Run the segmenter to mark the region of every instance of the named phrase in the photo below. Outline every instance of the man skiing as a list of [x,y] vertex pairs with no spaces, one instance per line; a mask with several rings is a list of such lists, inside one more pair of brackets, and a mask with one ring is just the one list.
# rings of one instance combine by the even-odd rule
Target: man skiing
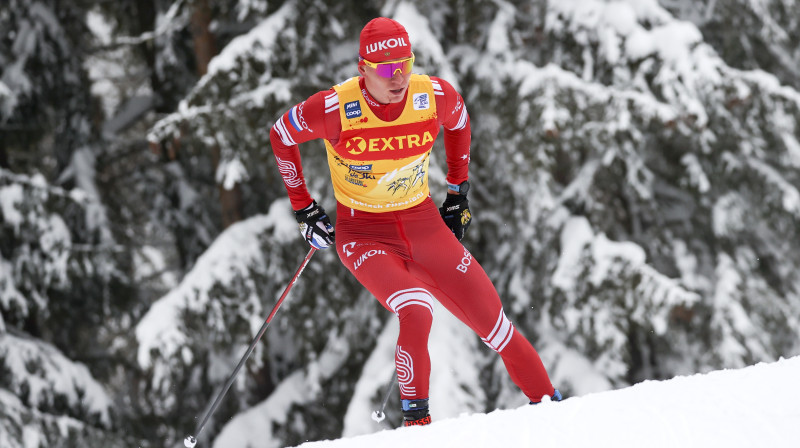
[[[326,91],[318,92],[283,114],[270,131],[271,145],[304,238],[319,250],[334,245],[343,264],[384,306],[399,317],[400,327],[395,356],[405,426],[430,424],[428,405],[430,362],[427,344],[431,325],[434,298],[480,336],[486,345],[499,353],[513,381],[534,404],[546,396],[560,400],[536,351],[505,315],[497,291],[480,265],[460,242],[470,223],[468,170],[470,146],[470,120],[461,96],[449,83],[437,77],[412,74],[414,59],[406,29],[393,19],[379,17],[369,22],[360,32],[358,75]],[[314,139],[324,139],[337,206],[336,232],[324,209],[309,195],[303,175],[298,144]],[[428,168],[433,143],[443,126],[446,157],[448,193],[442,207],[437,209],[429,195]]]

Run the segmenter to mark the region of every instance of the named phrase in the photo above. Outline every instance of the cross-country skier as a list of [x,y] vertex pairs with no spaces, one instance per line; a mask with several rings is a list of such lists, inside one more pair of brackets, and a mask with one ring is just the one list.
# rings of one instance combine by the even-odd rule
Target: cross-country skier
[[[437,77],[412,74],[414,59],[406,29],[395,20],[381,17],[370,21],[360,32],[358,75],[293,107],[276,122],[270,133],[272,149],[303,235],[312,246],[321,249],[334,245],[342,262],[385,308],[398,315],[400,326],[395,355],[405,426],[430,424],[428,408],[430,365],[428,338],[432,323],[432,306],[434,298],[478,334],[487,345],[500,354],[511,377],[533,404],[547,396],[560,400],[536,351],[505,315],[498,293],[478,262],[460,242],[470,223],[468,169],[470,150],[470,120],[462,98],[449,83]],[[324,139],[337,206],[336,232],[324,209],[309,195],[303,175],[298,144],[314,139]],[[448,192],[442,207],[437,209],[429,195],[428,175],[431,150],[441,127],[444,131]]]

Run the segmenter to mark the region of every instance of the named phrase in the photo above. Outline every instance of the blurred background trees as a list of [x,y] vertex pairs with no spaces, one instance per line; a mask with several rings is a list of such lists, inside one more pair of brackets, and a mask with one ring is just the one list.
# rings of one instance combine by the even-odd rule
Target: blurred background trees
[[[473,123],[472,174],[475,224],[464,242],[495,280],[510,316],[535,344],[561,390],[574,395],[625,386],[638,381],[750,364],[799,353],[798,220],[800,216],[800,64],[798,3],[794,0],[509,1],[137,0],[132,2],[7,0],[0,11],[0,446],[164,446],[180,442],[228,375],[305,252],[269,148],[268,130],[281,113],[310,95],[354,75],[358,32],[370,18],[385,14],[407,25],[417,57],[416,72],[445,77],[463,94]],[[318,253],[210,425],[203,441],[227,447],[246,439],[275,447],[379,429],[360,412],[379,402],[391,375],[392,318],[341,267],[334,253]],[[436,315],[441,336],[432,341],[431,352],[457,354],[437,357],[434,375],[458,374],[432,391],[435,418],[518,405],[521,399],[493,354],[455,322]],[[334,210],[322,142],[301,146],[308,184],[317,201]],[[430,178],[434,199],[443,197],[444,161],[438,146]],[[246,433],[255,426],[267,428],[268,437]]]

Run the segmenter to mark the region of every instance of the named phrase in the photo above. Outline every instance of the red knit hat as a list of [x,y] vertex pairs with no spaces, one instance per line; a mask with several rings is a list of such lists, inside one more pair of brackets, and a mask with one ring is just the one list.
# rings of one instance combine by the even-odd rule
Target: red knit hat
[[360,42],[359,55],[363,58],[371,62],[379,62],[411,56],[411,47],[407,31],[402,25],[395,20],[383,17],[379,17],[372,20],[363,28],[360,34]]

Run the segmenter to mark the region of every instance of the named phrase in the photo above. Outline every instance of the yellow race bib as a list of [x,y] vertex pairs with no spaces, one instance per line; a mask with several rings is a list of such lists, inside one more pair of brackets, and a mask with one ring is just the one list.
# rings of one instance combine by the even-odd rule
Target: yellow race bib
[[439,131],[433,87],[428,76],[411,74],[405,107],[402,113],[395,121],[387,122],[379,119],[370,109],[361,91],[357,76],[333,88],[338,94],[342,130],[336,146],[326,140],[328,160],[335,196],[341,204],[354,209],[372,212],[385,212],[409,208],[423,201],[429,195],[428,174],[430,153]]

